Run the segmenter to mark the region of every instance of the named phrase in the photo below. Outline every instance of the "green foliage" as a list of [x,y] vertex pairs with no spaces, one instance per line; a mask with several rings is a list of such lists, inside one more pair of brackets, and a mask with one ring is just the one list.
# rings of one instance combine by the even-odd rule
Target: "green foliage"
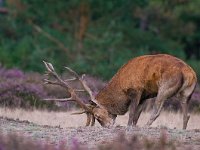
[[[179,57],[185,60],[186,56],[184,49],[188,43],[191,49],[198,49],[198,42],[200,39],[199,23],[200,19],[199,1],[158,0],[154,1],[140,0],[104,0],[98,1],[88,0],[84,1],[78,0],[68,0],[70,1],[61,0],[57,2],[50,0],[43,1],[39,0],[17,0],[16,2],[8,1],[5,7],[10,11],[5,15],[0,14],[0,63],[8,67],[17,67],[26,70],[43,72],[44,68],[42,62],[44,60],[52,62],[59,71],[63,71],[62,66],[69,66],[81,73],[89,73],[107,79],[111,78],[119,68],[119,67],[132,58],[140,55],[156,53],[168,53]],[[199,63],[193,59],[187,62],[193,61],[192,66],[196,67]],[[198,75],[200,73],[197,69]]]
[[200,65],[200,61],[193,60],[189,60],[191,61],[188,61],[188,63],[195,71],[197,74],[199,80],[200,77],[200,71],[199,67]]

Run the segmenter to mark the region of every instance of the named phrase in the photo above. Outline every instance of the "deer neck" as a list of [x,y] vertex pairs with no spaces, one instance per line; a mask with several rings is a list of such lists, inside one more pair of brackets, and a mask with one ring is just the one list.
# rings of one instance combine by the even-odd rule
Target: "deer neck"
[[97,95],[95,99],[97,100],[97,102],[112,114],[117,115],[122,115],[126,113],[129,105],[130,103],[123,91],[118,86],[111,84],[109,84],[103,88]]

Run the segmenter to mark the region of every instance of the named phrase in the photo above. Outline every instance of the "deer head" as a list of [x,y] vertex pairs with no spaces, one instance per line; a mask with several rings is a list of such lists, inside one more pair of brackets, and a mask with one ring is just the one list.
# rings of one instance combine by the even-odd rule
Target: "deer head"
[[[43,83],[47,84],[51,84],[58,85],[66,89],[66,91],[70,93],[71,96],[69,98],[57,99],[43,99],[46,100],[50,100],[63,102],[64,101],[73,101],[80,105],[84,110],[85,111],[74,113],[72,114],[81,114],[85,113],[87,115],[87,119],[86,126],[90,126],[89,125],[93,126],[95,123],[95,119],[99,122],[101,126],[106,127],[107,127],[113,124],[115,119],[115,116],[109,113],[104,107],[97,103],[93,94],[91,90],[86,83],[84,79],[84,75],[81,77],[74,71],[68,67],[64,67],[68,70],[68,72],[74,76],[74,77],[69,79],[63,80],[56,72],[52,64],[47,62],[43,61],[47,70],[46,74],[48,78],[44,79],[45,82]],[[89,104],[85,104],[81,98],[75,93],[79,92],[83,92],[83,91],[87,92],[89,94],[90,98]],[[70,86],[69,83],[69,82],[77,80],[82,84],[83,89],[75,89]],[[53,81],[49,78],[52,77],[55,79],[57,79]]]

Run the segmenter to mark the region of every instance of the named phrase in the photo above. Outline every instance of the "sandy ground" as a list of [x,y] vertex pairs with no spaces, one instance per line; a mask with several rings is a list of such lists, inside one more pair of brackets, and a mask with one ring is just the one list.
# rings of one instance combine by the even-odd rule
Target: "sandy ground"
[[199,115],[192,114],[188,126],[188,130],[181,130],[182,122],[182,118],[181,114],[177,113],[176,114],[167,112],[163,112],[161,115],[152,126],[153,127],[147,128],[143,127],[149,117],[149,113],[143,113],[139,120],[138,127],[133,128],[127,131],[126,124],[128,119],[127,115],[118,117],[116,121],[116,126],[111,128],[101,128],[98,123],[93,127],[84,127],[86,117],[83,115],[75,116],[68,113],[59,112],[35,111],[14,110],[6,109],[0,109],[0,133],[15,133],[27,136],[37,140],[44,141],[48,140],[51,143],[55,144],[61,141],[65,141],[69,143],[74,139],[76,139],[91,149],[95,149],[97,143],[103,144],[116,138],[120,134],[118,133],[123,133],[129,136],[134,134],[138,134],[144,137],[147,137],[155,139],[159,138],[162,131],[164,131],[168,139],[176,141],[179,148],[186,147],[193,147],[193,149],[200,149],[200,124],[199,126],[200,119]]
[[[12,109],[0,108],[0,116],[3,117],[12,119],[16,120],[27,121],[32,122],[36,124],[41,125],[58,126],[63,128],[72,127],[81,127],[85,125],[86,121],[86,116],[85,114],[79,115],[71,115],[72,112],[57,112],[41,111],[35,110],[31,111],[27,111],[22,109]],[[172,129],[176,128],[178,129],[182,129],[182,114],[180,113],[169,112],[163,111],[159,117],[157,119],[152,125],[152,127],[167,127]],[[200,114],[191,114],[190,120],[189,120],[187,129],[200,129]],[[148,112],[143,112],[140,117],[137,125],[142,128],[146,123],[150,117],[150,113]],[[118,116],[116,120],[116,125],[126,126],[128,121],[128,114],[122,116]],[[100,126],[97,121],[95,126]],[[72,111],[75,112],[77,111]]]

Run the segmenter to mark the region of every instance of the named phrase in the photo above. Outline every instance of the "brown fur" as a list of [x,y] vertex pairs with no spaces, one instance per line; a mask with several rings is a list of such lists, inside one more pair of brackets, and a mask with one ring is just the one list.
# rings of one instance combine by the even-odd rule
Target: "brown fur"
[[184,128],[186,128],[188,119],[187,113],[187,109],[184,103],[187,103],[195,87],[197,80],[196,75],[192,68],[185,63],[181,60],[175,57],[169,55],[163,54],[159,54],[157,55],[148,55],[139,57],[132,59],[127,63],[123,66],[119,70],[106,86],[100,91],[96,97],[96,100],[102,109],[106,109],[109,113],[115,116],[118,115],[122,115],[126,113],[130,107],[129,121],[128,125],[135,125],[138,119],[141,112],[140,107],[147,98],[151,98],[157,96],[155,107],[150,120],[146,125],[151,125],[154,120],[158,117],[163,103],[165,99],[172,97],[174,95],[180,95],[178,96],[184,100],[179,100],[183,103],[184,119]]

